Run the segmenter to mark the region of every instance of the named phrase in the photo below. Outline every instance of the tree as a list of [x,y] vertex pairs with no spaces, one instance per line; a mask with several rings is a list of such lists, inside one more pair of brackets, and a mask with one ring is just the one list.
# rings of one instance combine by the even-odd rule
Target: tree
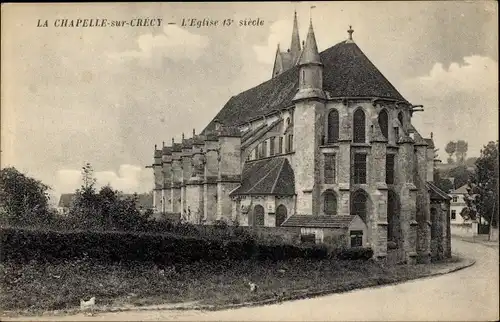
[[463,164],[465,163],[465,159],[467,152],[468,148],[468,144],[466,141],[462,140],[458,140],[456,143],[456,157],[457,161],[459,164]]
[[450,177],[454,178],[454,188],[456,189],[468,183],[473,173],[466,168],[468,167],[464,165],[460,165],[451,169],[447,172],[447,176]]
[[492,227],[498,228],[498,211],[499,207],[498,198],[498,178],[499,174],[498,153],[498,141],[495,142],[491,141],[482,148],[480,157],[475,161],[476,168],[470,179],[468,192],[465,199],[468,206],[471,210],[489,222]]
[[441,172],[437,169],[435,167],[434,172],[433,180],[435,184],[435,185],[443,191],[447,193],[449,193],[454,188],[453,184],[449,179],[443,178],[441,176]]
[[467,167],[471,167],[475,166],[475,163],[478,158],[476,157],[471,157],[466,159],[465,163]]
[[35,179],[27,176],[13,167],[10,167],[0,170],[0,208],[2,208],[7,222],[14,225],[47,223],[54,214],[52,210],[49,206],[49,202],[50,198],[49,193],[50,187]]
[[449,141],[451,142],[448,142],[445,148],[445,152],[449,155],[448,162],[449,163],[453,163],[453,155],[457,150],[457,143],[453,141]]

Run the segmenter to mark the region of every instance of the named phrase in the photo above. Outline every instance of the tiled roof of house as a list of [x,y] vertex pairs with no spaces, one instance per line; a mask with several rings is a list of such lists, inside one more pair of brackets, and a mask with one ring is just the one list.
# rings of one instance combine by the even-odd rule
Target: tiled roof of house
[[349,215],[326,216],[326,215],[319,216],[305,215],[292,215],[281,225],[284,227],[299,227],[322,228],[345,228],[349,227],[350,223],[354,220],[355,216]]
[[[321,60],[324,66],[323,79],[323,89],[333,97],[378,97],[406,101],[402,96],[365,55],[355,43],[343,41],[320,53]],[[292,105],[292,100],[298,89],[298,65],[271,79],[257,86],[232,97],[214,118],[226,125],[235,125],[247,122],[252,119]],[[215,124],[212,120],[202,132],[213,130]]]
[[285,157],[275,157],[256,161],[248,162],[244,165],[242,173],[242,184],[235,190],[230,195],[284,195],[290,196],[295,194],[295,190],[294,173],[288,161]]
[[447,200],[452,199],[446,193],[439,188],[433,183],[431,182],[427,182],[426,185],[429,190],[430,198],[432,200]]
[[69,208],[75,196],[75,194],[61,194],[60,201],[59,199],[58,207]]
[[456,189],[451,191],[450,194],[467,194],[468,184],[466,184]]

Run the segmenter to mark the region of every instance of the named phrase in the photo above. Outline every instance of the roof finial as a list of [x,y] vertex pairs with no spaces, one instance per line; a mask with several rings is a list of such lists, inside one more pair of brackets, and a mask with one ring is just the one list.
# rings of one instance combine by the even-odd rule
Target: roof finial
[[433,139],[433,132],[431,132],[430,135],[431,139]]
[[195,133],[195,129],[194,127],[192,131],[193,136],[194,138],[196,131]]
[[347,31],[349,34],[349,40],[353,41],[351,40],[353,40],[352,35],[354,31],[352,28],[351,24],[349,27],[349,30]]
[[165,141],[162,141],[162,147],[165,147]]
[[182,133],[182,140],[184,140],[185,136],[184,137],[184,133]]
[[157,150],[157,146],[156,143],[154,147],[155,149],[156,150]]
[[172,143],[172,147],[174,145],[174,141],[175,142],[173,137],[172,137],[171,141]]

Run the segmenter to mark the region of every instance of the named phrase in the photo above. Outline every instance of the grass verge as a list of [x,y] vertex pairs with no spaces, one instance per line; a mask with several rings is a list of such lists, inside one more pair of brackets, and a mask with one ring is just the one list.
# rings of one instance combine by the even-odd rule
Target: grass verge
[[[89,260],[69,261],[54,263],[32,262],[24,265],[7,262],[0,264],[0,271],[3,291],[0,295],[0,310],[21,311],[37,314],[50,310],[64,310],[78,307],[81,299],[87,299],[95,295],[97,305],[115,307],[127,305],[141,306],[168,303],[193,302],[212,307],[277,299],[295,298],[301,294],[328,292],[337,292],[371,286],[399,282],[429,275],[432,269],[445,266],[456,259],[451,259],[446,262],[426,265],[385,265],[381,262],[370,261],[309,260],[296,259],[279,262],[263,261],[214,262],[210,263],[198,262],[188,265],[161,267],[147,263],[107,264]],[[248,284],[250,280],[258,285],[258,292],[250,292]]]

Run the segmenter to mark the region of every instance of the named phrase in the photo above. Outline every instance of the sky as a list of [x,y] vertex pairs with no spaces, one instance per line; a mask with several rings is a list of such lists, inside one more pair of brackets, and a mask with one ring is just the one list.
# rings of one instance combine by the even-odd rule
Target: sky
[[[178,3],[2,4],[1,17],[1,167],[11,166],[50,185],[56,201],[60,193],[72,192],[81,185],[81,167],[87,162],[92,164],[99,185],[111,184],[114,188],[129,193],[150,191],[153,186],[153,171],[144,167],[152,163],[154,145],[181,139],[181,133],[200,132],[232,96],[270,79],[277,43],[283,50],[290,46],[293,12],[297,10],[301,41],[305,39],[310,16],[313,22],[319,49],[324,50],[346,39],[350,24],[354,30],[353,39],[367,56],[408,101],[424,105],[424,112],[415,113],[412,122],[425,138],[432,132],[442,160],[446,160],[444,146],[448,141],[462,139],[469,143],[468,156],[478,156],[482,146],[498,137],[498,42],[497,1],[379,2]],[[55,19],[93,19],[109,20],[162,19],[162,26],[122,27],[54,27]],[[182,19],[235,20],[230,26],[182,26]],[[238,23],[241,19],[262,20],[264,25],[240,27]],[[38,27],[46,21],[50,27]]]

